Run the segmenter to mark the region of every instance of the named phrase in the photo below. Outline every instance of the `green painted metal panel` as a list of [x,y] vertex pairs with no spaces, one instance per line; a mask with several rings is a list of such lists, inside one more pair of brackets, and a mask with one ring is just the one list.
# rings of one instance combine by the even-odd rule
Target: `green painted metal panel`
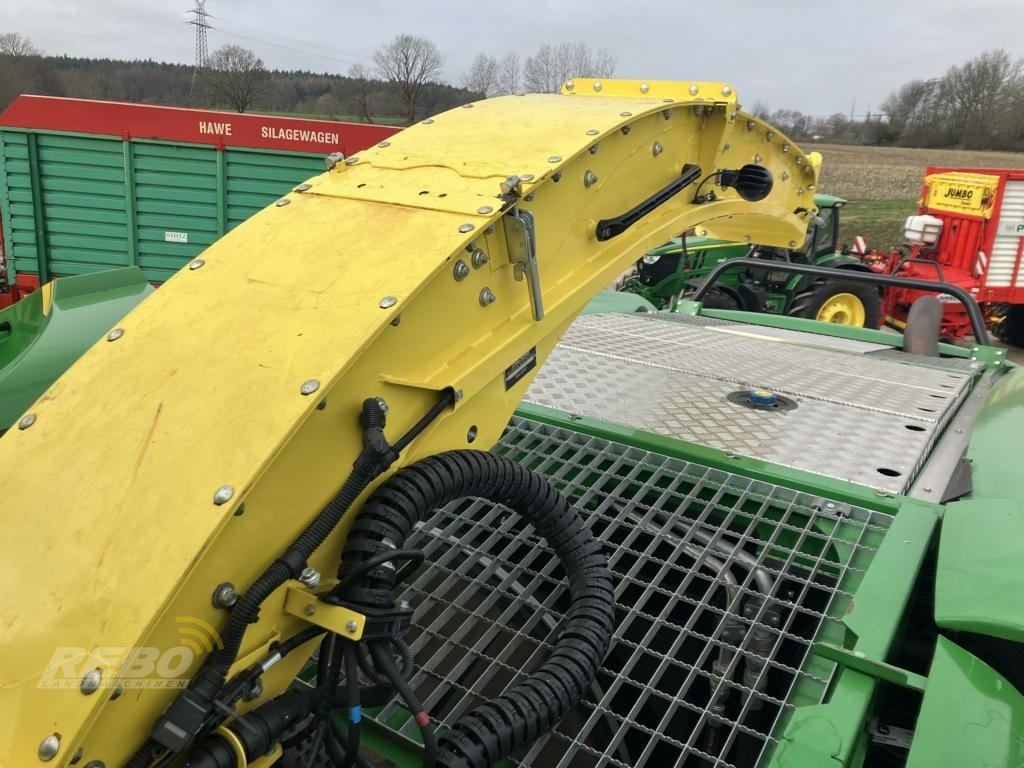
[[1024,486],[1020,484],[1021,468],[1020,455],[1016,450],[1008,449],[1010,436],[1024,434],[1024,372],[1018,369],[1003,373],[1004,365],[1000,364],[994,375],[999,377],[986,399],[985,404],[973,426],[967,454],[972,463],[973,498],[1012,498],[1024,504]]
[[0,241],[5,243],[5,256],[12,266],[8,269],[7,279],[9,283],[14,283],[13,257],[11,253],[11,247],[12,243],[10,213],[13,206],[8,193],[8,178],[7,165],[4,160],[8,153],[8,146],[2,133],[0,133]]
[[58,280],[0,312],[0,433],[10,427],[19,417],[72,363],[153,290],[146,282],[138,269],[130,268]]
[[939,636],[906,768],[932,768],[938,766],[956,766],[960,768],[991,768],[997,766],[1018,768],[1024,764],[1024,697],[1004,678],[987,665],[946,638]]
[[38,265],[41,283],[49,276],[75,275],[128,265],[129,231],[122,221],[100,221],[93,214],[99,205],[105,210],[125,211],[124,169],[122,143],[119,139],[96,137],[70,137],[57,134],[36,133],[29,136],[37,139],[40,195],[32,204],[39,209],[45,248],[36,248],[46,256]]
[[0,218],[13,274],[29,273],[46,277],[85,274],[115,267],[138,265],[151,283],[162,283],[215,240],[307,178],[324,170],[321,155],[238,148],[220,150],[213,146],[149,140],[133,140],[59,132],[0,128]]
[[49,280],[51,271],[46,260],[47,251],[46,247],[45,222],[42,212],[43,203],[42,190],[42,172],[39,166],[38,153],[38,137],[34,135],[28,135],[29,181],[33,199],[33,230],[39,280],[44,283]]
[[227,149],[225,153],[225,177],[226,223],[229,230],[273,202],[296,184],[324,170],[323,159],[317,155],[301,154],[292,155],[273,152],[244,149]]
[[994,636],[1017,642],[1024,642],[1024,613],[1021,609],[1021,596],[1024,591],[1024,571],[1021,567],[1021,553],[1024,548],[1024,503],[1007,499],[970,499],[947,504],[943,522],[937,565],[934,619],[939,627]]
[[[849,612],[844,619],[849,634],[841,643],[845,647],[882,660],[887,656],[923,561],[939,521],[940,507],[903,497],[895,518],[854,596]],[[812,768],[859,765],[858,756],[862,747],[863,725],[876,689],[877,678],[854,669],[844,668],[834,682],[827,701],[820,704],[799,707],[780,723],[779,742],[768,763],[771,768]]]
[[603,290],[596,295],[585,307],[582,314],[597,314],[613,312],[622,312],[629,313],[643,311],[656,312],[657,308],[650,302],[636,294],[610,290]]
[[[217,148],[153,142],[139,142],[134,145],[134,171],[136,208],[139,214],[147,216],[147,225],[137,228],[138,262],[149,280],[163,282],[217,238],[216,206],[217,202]],[[154,203],[164,204],[163,212],[156,217],[150,212]],[[177,206],[196,205],[194,209],[183,209]]]

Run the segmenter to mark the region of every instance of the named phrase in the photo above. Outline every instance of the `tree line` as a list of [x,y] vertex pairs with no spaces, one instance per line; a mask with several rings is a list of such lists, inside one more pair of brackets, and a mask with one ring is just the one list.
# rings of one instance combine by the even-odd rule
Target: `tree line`
[[225,45],[212,53],[206,67],[141,60],[133,61],[46,55],[18,32],[0,33],[0,111],[21,93],[183,106],[228,108],[241,112],[256,110],[342,117],[370,122],[384,120],[405,123],[487,96],[522,91],[557,91],[563,81],[572,75],[611,76],[615,62],[604,49],[595,51],[582,44],[544,45],[525,58],[511,51],[499,60],[482,54],[476,58],[459,86],[442,82],[443,55],[433,41],[403,33],[376,50],[370,63],[354,65],[346,75],[300,71],[269,70],[254,52],[238,45]]
[[772,110],[761,104],[755,105],[753,112],[771,122],[794,139],[814,139],[865,144],[881,144],[928,148],[951,148],[1024,151],[1024,60],[1012,56],[1003,49],[985,51],[962,64],[953,65],[940,77],[913,80],[900,86],[874,111],[855,119],[843,113],[836,113],[827,117],[816,117],[791,109]]
[[[513,49],[499,55],[479,53],[456,86],[442,82],[444,56],[434,42],[422,37],[401,33],[375,51],[370,62],[353,65],[346,75],[300,71],[269,71],[255,52],[230,44],[213,52],[207,66],[198,71],[191,65],[45,55],[18,32],[0,33],[0,110],[20,92],[136,102],[306,114],[362,120],[406,123],[484,97],[521,92],[555,92],[570,77],[612,77],[617,63],[606,49],[594,49],[582,43],[545,44],[526,56]],[[897,88],[875,111],[859,116],[836,113],[824,118],[792,109],[772,109],[756,103],[751,111],[797,140],[820,140],[850,143],[978,149],[1024,150],[1024,61],[1002,50],[991,50],[949,68],[941,77],[910,81]]]

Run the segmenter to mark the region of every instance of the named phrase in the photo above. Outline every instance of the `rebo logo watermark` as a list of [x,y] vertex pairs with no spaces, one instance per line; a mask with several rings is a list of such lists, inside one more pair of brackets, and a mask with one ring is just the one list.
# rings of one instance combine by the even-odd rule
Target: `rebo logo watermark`
[[218,633],[209,623],[194,617],[177,617],[179,644],[163,649],[152,646],[123,647],[109,646],[89,649],[69,646],[59,647],[55,650],[39,682],[38,688],[64,689],[69,688],[94,690],[100,687],[131,689],[150,688],[185,688],[190,680],[184,676],[195,660],[208,654],[216,648],[224,648]]

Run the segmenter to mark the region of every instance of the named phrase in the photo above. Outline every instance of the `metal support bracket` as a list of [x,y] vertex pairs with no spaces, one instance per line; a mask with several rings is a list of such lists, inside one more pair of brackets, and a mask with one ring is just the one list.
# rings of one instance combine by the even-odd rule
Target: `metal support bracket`
[[821,657],[835,662],[841,666],[849,668],[875,678],[907,688],[918,691],[923,692],[928,681],[927,677],[900,668],[877,659],[870,658],[862,652],[848,649],[830,643],[821,642],[814,644],[814,653]]
[[513,209],[504,218],[509,257],[514,266],[514,276],[517,281],[526,277],[534,320],[539,321],[544,317],[543,302],[536,256],[536,242],[534,218],[530,212]]
[[351,640],[360,640],[363,636],[366,620],[365,616],[342,606],[326,602],[297,583],[295,586],[289,585],[285,600],[284,609],[286,613]]

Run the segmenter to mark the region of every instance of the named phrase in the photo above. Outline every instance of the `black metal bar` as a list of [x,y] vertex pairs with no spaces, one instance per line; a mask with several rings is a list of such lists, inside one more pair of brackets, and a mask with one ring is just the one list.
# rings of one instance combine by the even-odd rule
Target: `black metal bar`
[[903,265],[910,263],[915,263],[926,264],[937,269],[937,277],[939,282],[945,282],[941,264],[936,259],[932,259],[917,257],[911,257],[907,256],[901,258],[893,271],[893,275],[898,275]]
[[598,241],[605,241],[617,236],[641,219],[652,212],[699,178],[703,172],[699,166],[692,164],[685,164],[682,169],[680,177],[663,188],[625,213],[608,219],[603,219],[598,222],[596,228],[596,237]]
[[949,294],[963,303],[969,316],[974,337],[979,344],[987,345],[989,341],[983,315],[977,302],[967,291],[960,287],[949,283],[911,279],[847,269],[840,269],[782,262],[766,262],[760,259],[739,258],[722,262],[709,273],[704,283],[691,298],[699,302],[726,271],[742,268],[768,268],[772,270],[819,277],[826,277],[861,282],[870,284]]

